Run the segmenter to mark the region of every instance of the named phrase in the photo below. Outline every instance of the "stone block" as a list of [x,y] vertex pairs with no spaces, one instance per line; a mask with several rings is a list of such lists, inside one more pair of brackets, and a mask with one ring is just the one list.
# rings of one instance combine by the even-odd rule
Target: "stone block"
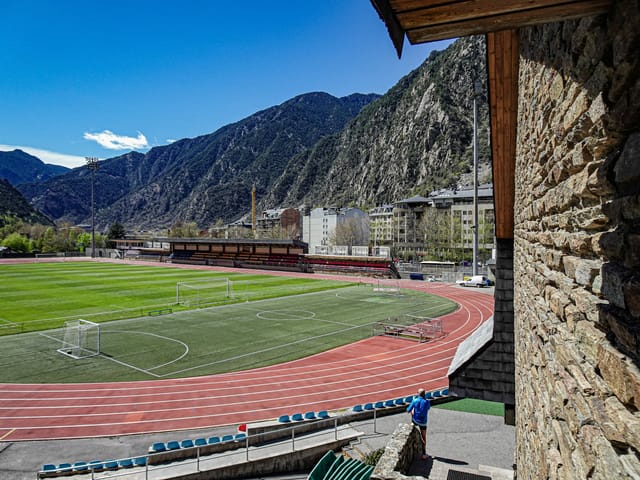
[[609,259],[614,261],[623,258],[625,238],[623,233],[619,231],[609,231],[607,232],[603,232],[595,233],[592,238],[592,250],[598,255],[606,255]]
[[627,306],[630,314],[635,317],[640,317],[640,280],[637,278],[632,278],[622,286],[624,298],[624,302]]
[[624,148],[617,161],[614,168],[615,178],[615,182],[626,190],[632,186],[635,190],[640,182],[640,132],[635,132],[629,136],[625,143]]
[[[601,428],[603,433],[609,442],[616,448],[625,448],[628,443],[622,431],[612,417],[610,410],[602,399],[595,396],[593,396],[588,398],[595,424]],[[610,399],[614,399],[617,403],[616,397],[609,397]]]
[[612,423],[615,427],[615,432],[609,432],[613,436],[612,443],[618,448],[623,448],[627,445],[631,445],[635,450],[640,451],[640,419],[637,414],[631,412],[615,397],[609,397],[603,403],[604,410],[603,415],[603,424],[606,424],[607,430]]
[[599,309],[600,305],[605,303],[603,300],[581,287],[576,287],[571,293],[570,297],[580,311],[584,313],[587,319],[595,323],[599,322]]
[[623,287],[624,283],[630,278],[631,272],[618,263],[609,262],[602,265],[602,293],[607,300],[612,304],[622,309],[626,309]]
[[602,342],[598,345],[597,360],[597,367],[601,375],[617,398],[625,405],[630,405],[636,410],[640,409],[640,372],[637,367],[630,362],[627,357],[615,349],[607,342]]
[[617,343],[628,353],[638,356],[639,353],[638,348],[640,344],[640,328],[636,323],[627,318],[626,312],[620,310],[610,306],[606,306],[601,309],[601,319],[603,324],[606,325],[615,338]]
[[578,263],[574,272],[574,278],[577,284],[584,286],[591,286],[596,276],[600,273],[600,269],[602,265],[602,261],[596,260],[580,259]]

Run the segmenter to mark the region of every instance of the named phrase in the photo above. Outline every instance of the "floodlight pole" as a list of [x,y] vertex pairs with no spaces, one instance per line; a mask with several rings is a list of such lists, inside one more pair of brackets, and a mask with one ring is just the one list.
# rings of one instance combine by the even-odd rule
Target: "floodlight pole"
[[85,157],[87,167],[90,171],[91,175],[91,249],[92,247],[91,256],[93,258],[95,258],[95,213],[94,190],[95,172],[99,169],[98,157]]
[[474,82],[473,105],[474,124],[473,133],[473,173],[474,191],[473,204],[474,208],[473,213],[473,258],[472,275],[478,275],[478,232],[479,228],[478,221],[478,124],[477,100],[481,92],[481,86],[479,81],[477,78]]

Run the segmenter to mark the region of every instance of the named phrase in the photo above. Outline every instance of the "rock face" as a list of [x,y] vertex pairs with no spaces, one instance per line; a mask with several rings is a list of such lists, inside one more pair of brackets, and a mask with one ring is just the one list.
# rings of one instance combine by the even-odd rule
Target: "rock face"
[[[416,194],[425,195],[437,188],[457,185],[462,175],[470,171],[473,161],[473,103],[474,79],[486,80],[485,46],[483,37],[469,37],[457,41],[445,51],[432,54],[422,66],[403,79],[380,99],[367,106],[341,133],[323,140],[291,161],[265,201],[271,205],[283,204],[295,207],[302,202],[313,205],[326,204],[372,206],[395,201]],[[482,95],[478,98],[480,159],[485,166],[489,164],[487,137],[488,116],[486,102],[486,84],[481,84]]]
[[637,1],[616,1],[610,15],[521,29],[514,247],[514,301],[515,315],[517,463],[519,478],[637,478],[640,474],[640,328],[640,240],[640,152],[638,148],[640,117],[640,58],[637,54],[640,18]]
[[0,178],[0,227],[4,225],[8,218],[16,218],[27,224],[39,224],[48,226],[54,224],[51,220],[33,208],[21,194],[7,180]]
[[[210,227],[219,219],[226,221],[236,220],[251,210],[251,186],[256,185],[258,208],[297,207],[301,204],[367,207],[401,199],[416,193],[426,194],[436,188],[456,185],[472,164],[473,115],[472,102],[473,82],[475,78],[485,79],[485,54],[483,36],[459,40],[443,52],[434,52],[422,66],[404,78],[384,96],[355,94],[339,99],[325,93],[306,94],[260,112],[211,134],[152,149],[144,155],[135,152],[102,162],[96,177],[96,221],[99,229],[119,221],[130,229],[165,228],[178,221],[195,222],[202,228]],[[54,219],[75,222],[86,221],[90,215],[88,196],[89,183],[86,168],[80,168],[55,179],[20,186],[21,191],[37,207]],[[488,165],[486,93],[478,99],[480,124],[480,158],[483,165]],[[491,180],[488,172],[482,180]]]

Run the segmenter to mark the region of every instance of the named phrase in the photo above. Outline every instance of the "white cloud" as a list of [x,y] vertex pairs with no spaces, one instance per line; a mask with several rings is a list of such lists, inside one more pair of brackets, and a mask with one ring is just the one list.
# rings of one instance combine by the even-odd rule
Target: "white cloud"
[[104,148],[112,150],[133,150],[144,149],[149,147],[146,137],[139,131],[137,137],[133,137],[115,134],[109,130],[104,130],[103,132],[97,133],[92,133],[86,132],[83,136],[85,139],[95,141]]
[[173,143],[178,140],[175,139],[166,139],[166,142],[169,144]]
[[42,149],[24,146],[0,144],[0,151],[11,151],[18,149],[23,151],[40,159],[45,163],[64,166],[70,168],[81,166],[86,164],[85,157],[65,154]]

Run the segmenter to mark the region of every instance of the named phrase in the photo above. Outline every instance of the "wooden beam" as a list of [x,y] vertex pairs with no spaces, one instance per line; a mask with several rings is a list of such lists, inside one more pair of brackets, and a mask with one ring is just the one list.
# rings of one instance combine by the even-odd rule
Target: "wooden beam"
[[[448,38],[471,35],[518,28],[524,26],[559,21],[606,13],[609,9],[613,0],[590,0],[586,1],[559,4],[555,5],[546,3],[541,6],[524,10],[509,10],[505,7],[500,9],[477,8],[471,11],[459,10],[459,4],[466,3],[475,4],[479,2],[458,2],[440,7],[418,11],[398,14],[399,22],[406,31],[407,37],[412,44],[418,44]],[[438,15],[431,18],[426,13],[431,10],[437,11]],[[421,16],[423,25],[417,20]],[[514,2],[520,5],[527,2]],[[494,13],[503,10],[503,13]]]
[[519,58],[519,38],[517,30],[506,30],[487,34],[487,60],[490,118],[491,128],[491,144],[493,167],[494,200],[496,231],[496,237],[500,239],[512,239],[514,226],[515,172],[516,138],[517,134],[518,72]]
[[385,25],[396,51],[398,58],[401,58],[405,35],[405,30],[401,27],[391,6],[388,0],[370,0],[375,9]]

